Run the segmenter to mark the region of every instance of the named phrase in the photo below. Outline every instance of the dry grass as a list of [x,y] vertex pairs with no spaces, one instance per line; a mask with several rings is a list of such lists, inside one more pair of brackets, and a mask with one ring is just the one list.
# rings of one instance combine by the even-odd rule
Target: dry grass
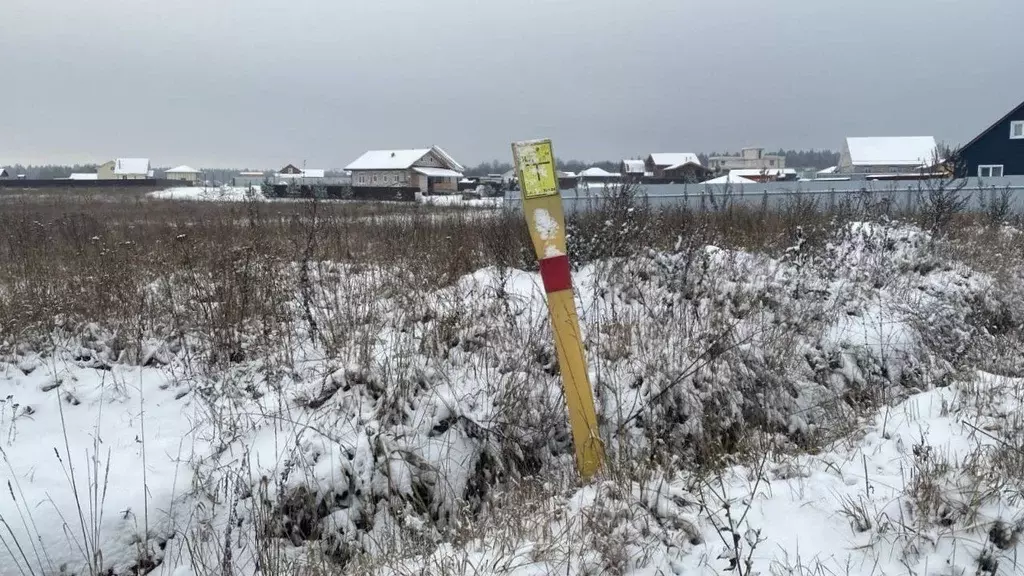
[[[92,196],[31,198],[22,196],[0,201],[0,355],[23,345],[44,352],[55,331],[77,337],[91,322],[116,335],[113,351],[125,361],[146,362],[142,343],[151,337],[209,354],[196,365],[214,368],[260,358],[268,366],[295,367],[290,355],[309,338],[327,357],[315,380],[321,380],[353,357],[369,358],[374,334],[387,310],[409,313],[408,325],[428,330],[419,344],[427,358],[466,353],[493,354],[486,335],[471,334],[475,321],[454,302],[433,309],[417,301],[422,294],[453,285],[460,277],[485,267],[531,269],[537,266],[521,215],[402,204],[315,201],[232,203],[174,202],[129,195],[116,200]],[[839,227],[851,219],[899,217],[921,222],[937,220],[934,214],[894,214],[848,205],[821,206],[798,199],[780,209],[724,203],[697,210],[679,208],[653,209],[624,196],[593,211],[569,215],[570,253],[575,264],[642,255],[653,250],[694,254],[708,244],[795,260],[821,255]],[[731,327],[714,315],[701,317],[708,326],[683,326],[688,316],[678,308],[653,321],[627,315],[602,320],[594,350],[611,365],[630,353],[653,372],[688,362],[687,351],[700,360],[658,390],[655,399],[670,398],[674,384],[699,377],[714,385],[716,375],[703,365],[737,353],[741,338],[724,348]],[[527,487],[514,494],[479,495],[480,507],[448,521],[450,541],[469,540],[482,526],[472,523],[490,514],[501,521],[485,526],[489,531],[517,533],[536,530],[515,506],[546,501],[549,489],[540,489],[528,475],[540,470],[527,451],[522,461],[494,466],[496,476],[516,467],[521,478],[503,477],[508,489],[517,480]],[[764,452],[752,440],[757,432],[775,433],[766,417],[755,412],[742,415],[751,428],[713,427],[714,417],[699,437],[670,438],[650,423],[651,441],[668,442],[672,448],[696,446],[696,459],[711,468]],[[992,217],[949,213],[942,218],[957,256],[1012,275],[1012,263],[985,253],[984,247],[995,240],[1024,259],[1024,241],[1003,238]],[[380,421],[397,420],[420,378],[400,361],[411,353],[402,341],[387,355],[396,359],[381,383],[357,373],[358,385],[379,396]],[[254,392],[239,378],[220,389],[196,390],[206,400],[222,446],[238,437],[231,427]],[[515,419],[537,398],[526,394],[525,381],[495,385],[509,422],[471,423],[511,445],[519,442],[518,426],[538,424]],[[610,451],[609,479],[622,486],[680,465],[635,451],[625,442]],[[767,373],[751,380],[751,385],[780,384],[770,377],[785,374],[792,350],[793,325],[764,325],[772,346],[765,350]],[[285,555],[277,533],[255,531],[252,547],[282,574],[319,561]],[[187,554],[216,560],[207,570],[213,574],[230,562],[216,552],[230,536],[218,528],[189,536]],[[612,522],[582,531],[576,537],[610,537],[592,545],[609,553],[608,565],[624,565],[610,556],[625,545]],[[539,345],[521,349],[521,357],[495,359],[524,370],[539,361],[556,373],[551,351]],[[248,494],[258,526],[272,526],[280,505]],[[938,510],[929,481],[937,472],[923,468],[915,490],[929,514]],[[521,329],[521,342],[542,340],[541,326],[519,326],[509,313],[501,317],[511,325],[494,328],[508,336]],[[638,341],[666,342],[679,332],[700,336],[675,350],[639,347]],[[747,573],[756,538],[745,547],[732,541],[738,570]],[[713,295],[721,290],[695,270],[686,289]],[[992,456],[995,466],[1019,468],[1019,451],[1006,450]],[[233,483],[219,499],[232,507],[243,500],[247,489]],[[618,429],[647,414],[646,407],[634,414],[606,415]],[[310,409],[325,405],[342,383],[308,398]],[[725,302],[721,308],[752,309],[764,302]],[[686,418],[666,402],[663,421]],[[481,479],[479,491],[497,488],[503,483],[491,477]],[[865,509],[850,501],[850,510],[871,525]],[[850,405],[875,406],[891,398],[870,398]],[[498,383],[503,367],[482,367]],[[436,573],[462,573],[463,567],[437,567]],[[549,422],[560,420],[561,404],[554,405]],[[717,398],[710,396],[704,409],[714,414]],[[744,520],[725,516],[733,532]],[[496,293],[493,306],[511,306]],[[651,332],[642,335],[637,327],[646,322]],[[728,513],[728,500],[714,503]],[[231,394],[240,396],[235,414]],[[541,438],[556,440],[558,429]]]

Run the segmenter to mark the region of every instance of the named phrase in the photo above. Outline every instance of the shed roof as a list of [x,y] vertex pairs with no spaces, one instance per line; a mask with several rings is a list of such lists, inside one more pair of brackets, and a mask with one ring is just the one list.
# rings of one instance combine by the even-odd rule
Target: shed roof
[[756,184],[756,181],[737,175],[735,175],[731,173],[703,182],[705,184]]
[[701,165],[699,157],[693,153],[652,153],[650,156],[654,164],[658,166],[678,167],[690,163]]
[[150,162],[148,158],[119,158],[114,161],[114,174],[119,175],[149,175],[150,169]]
[[462,173],[454,170],[441,168],[429,167],[417,167],[412,169],[418,173],[431,177],[450,177],[448,178],[463,177]]
[[91,180],[98,180],[98,173],[71,173],[68,179],[71,180],[84,180],[82,181]]
[[928,136],[916,136],[912,137],[854,137],[846,138],[852,164],[856,166],[884,165],[889,166],[897,165],[902,166],[918,167],[930,164],[935,154],[937,146],[934,137]]

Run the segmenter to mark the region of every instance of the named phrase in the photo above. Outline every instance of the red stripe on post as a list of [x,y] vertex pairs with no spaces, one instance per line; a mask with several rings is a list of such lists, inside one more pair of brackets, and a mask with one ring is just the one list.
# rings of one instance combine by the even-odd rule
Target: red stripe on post
[[546,293],[551,293],[571,289],[571,275],[569,261],[566,255],[545,258],[539,261],[540,267],[540,273]]

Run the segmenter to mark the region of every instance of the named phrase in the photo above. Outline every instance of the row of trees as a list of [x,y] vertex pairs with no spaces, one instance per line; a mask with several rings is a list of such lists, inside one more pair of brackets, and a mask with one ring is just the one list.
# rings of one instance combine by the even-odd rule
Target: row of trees
[[[578,172],[590,167],[596,166],[612,172],[619,171],[619,163],[612,161],[604,161],[588,162],[577,160],[568,160],[556,159],[556,165],[559,170],[575,172]],[[508,171],[513,169],[512,163],[506,161],[494,160],[489,162],[484,162],[474,166],[468,167],[464,173],[468,176],[485,176],[491,174],[503,174]]]
[[[781,150],[769,154],[785,155],[787,167],[824,169],[837,164],[839,160],[839,153],[829,150]],[[619,161],[602,161],[588,162],[577,160],[565,160],[557,159],[557,165],[559,169],[568,171],[577,172],[592,166],[596,166],[612,172],[617,172],[619,168]],[[467,176],[484,176],[490,174],[502,174],[514,168],[510,162],[494,160],[466,168]],[[737,154],[728,152],[698,153],[699,160],[706,166],[711,156]]]
[[0,166],[0,167],[5,168],[11,177],[24,174],[27,179],[46,179],[67,178],[73,173],[81,173],[96,172],[97,168],[96,164],[56,165],[30,165],[15,164],[7,166]]

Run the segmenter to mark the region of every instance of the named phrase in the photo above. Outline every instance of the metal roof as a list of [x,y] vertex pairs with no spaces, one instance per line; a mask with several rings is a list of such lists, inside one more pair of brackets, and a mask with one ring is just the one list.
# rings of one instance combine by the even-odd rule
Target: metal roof
[[937,146],[935,138],[930,136],[915,136],[911,137],[855,137],[847,138],[847,144],[852,164],[856,166],[862,166],[881,165],[922,166],[930,164],[935,155]]

